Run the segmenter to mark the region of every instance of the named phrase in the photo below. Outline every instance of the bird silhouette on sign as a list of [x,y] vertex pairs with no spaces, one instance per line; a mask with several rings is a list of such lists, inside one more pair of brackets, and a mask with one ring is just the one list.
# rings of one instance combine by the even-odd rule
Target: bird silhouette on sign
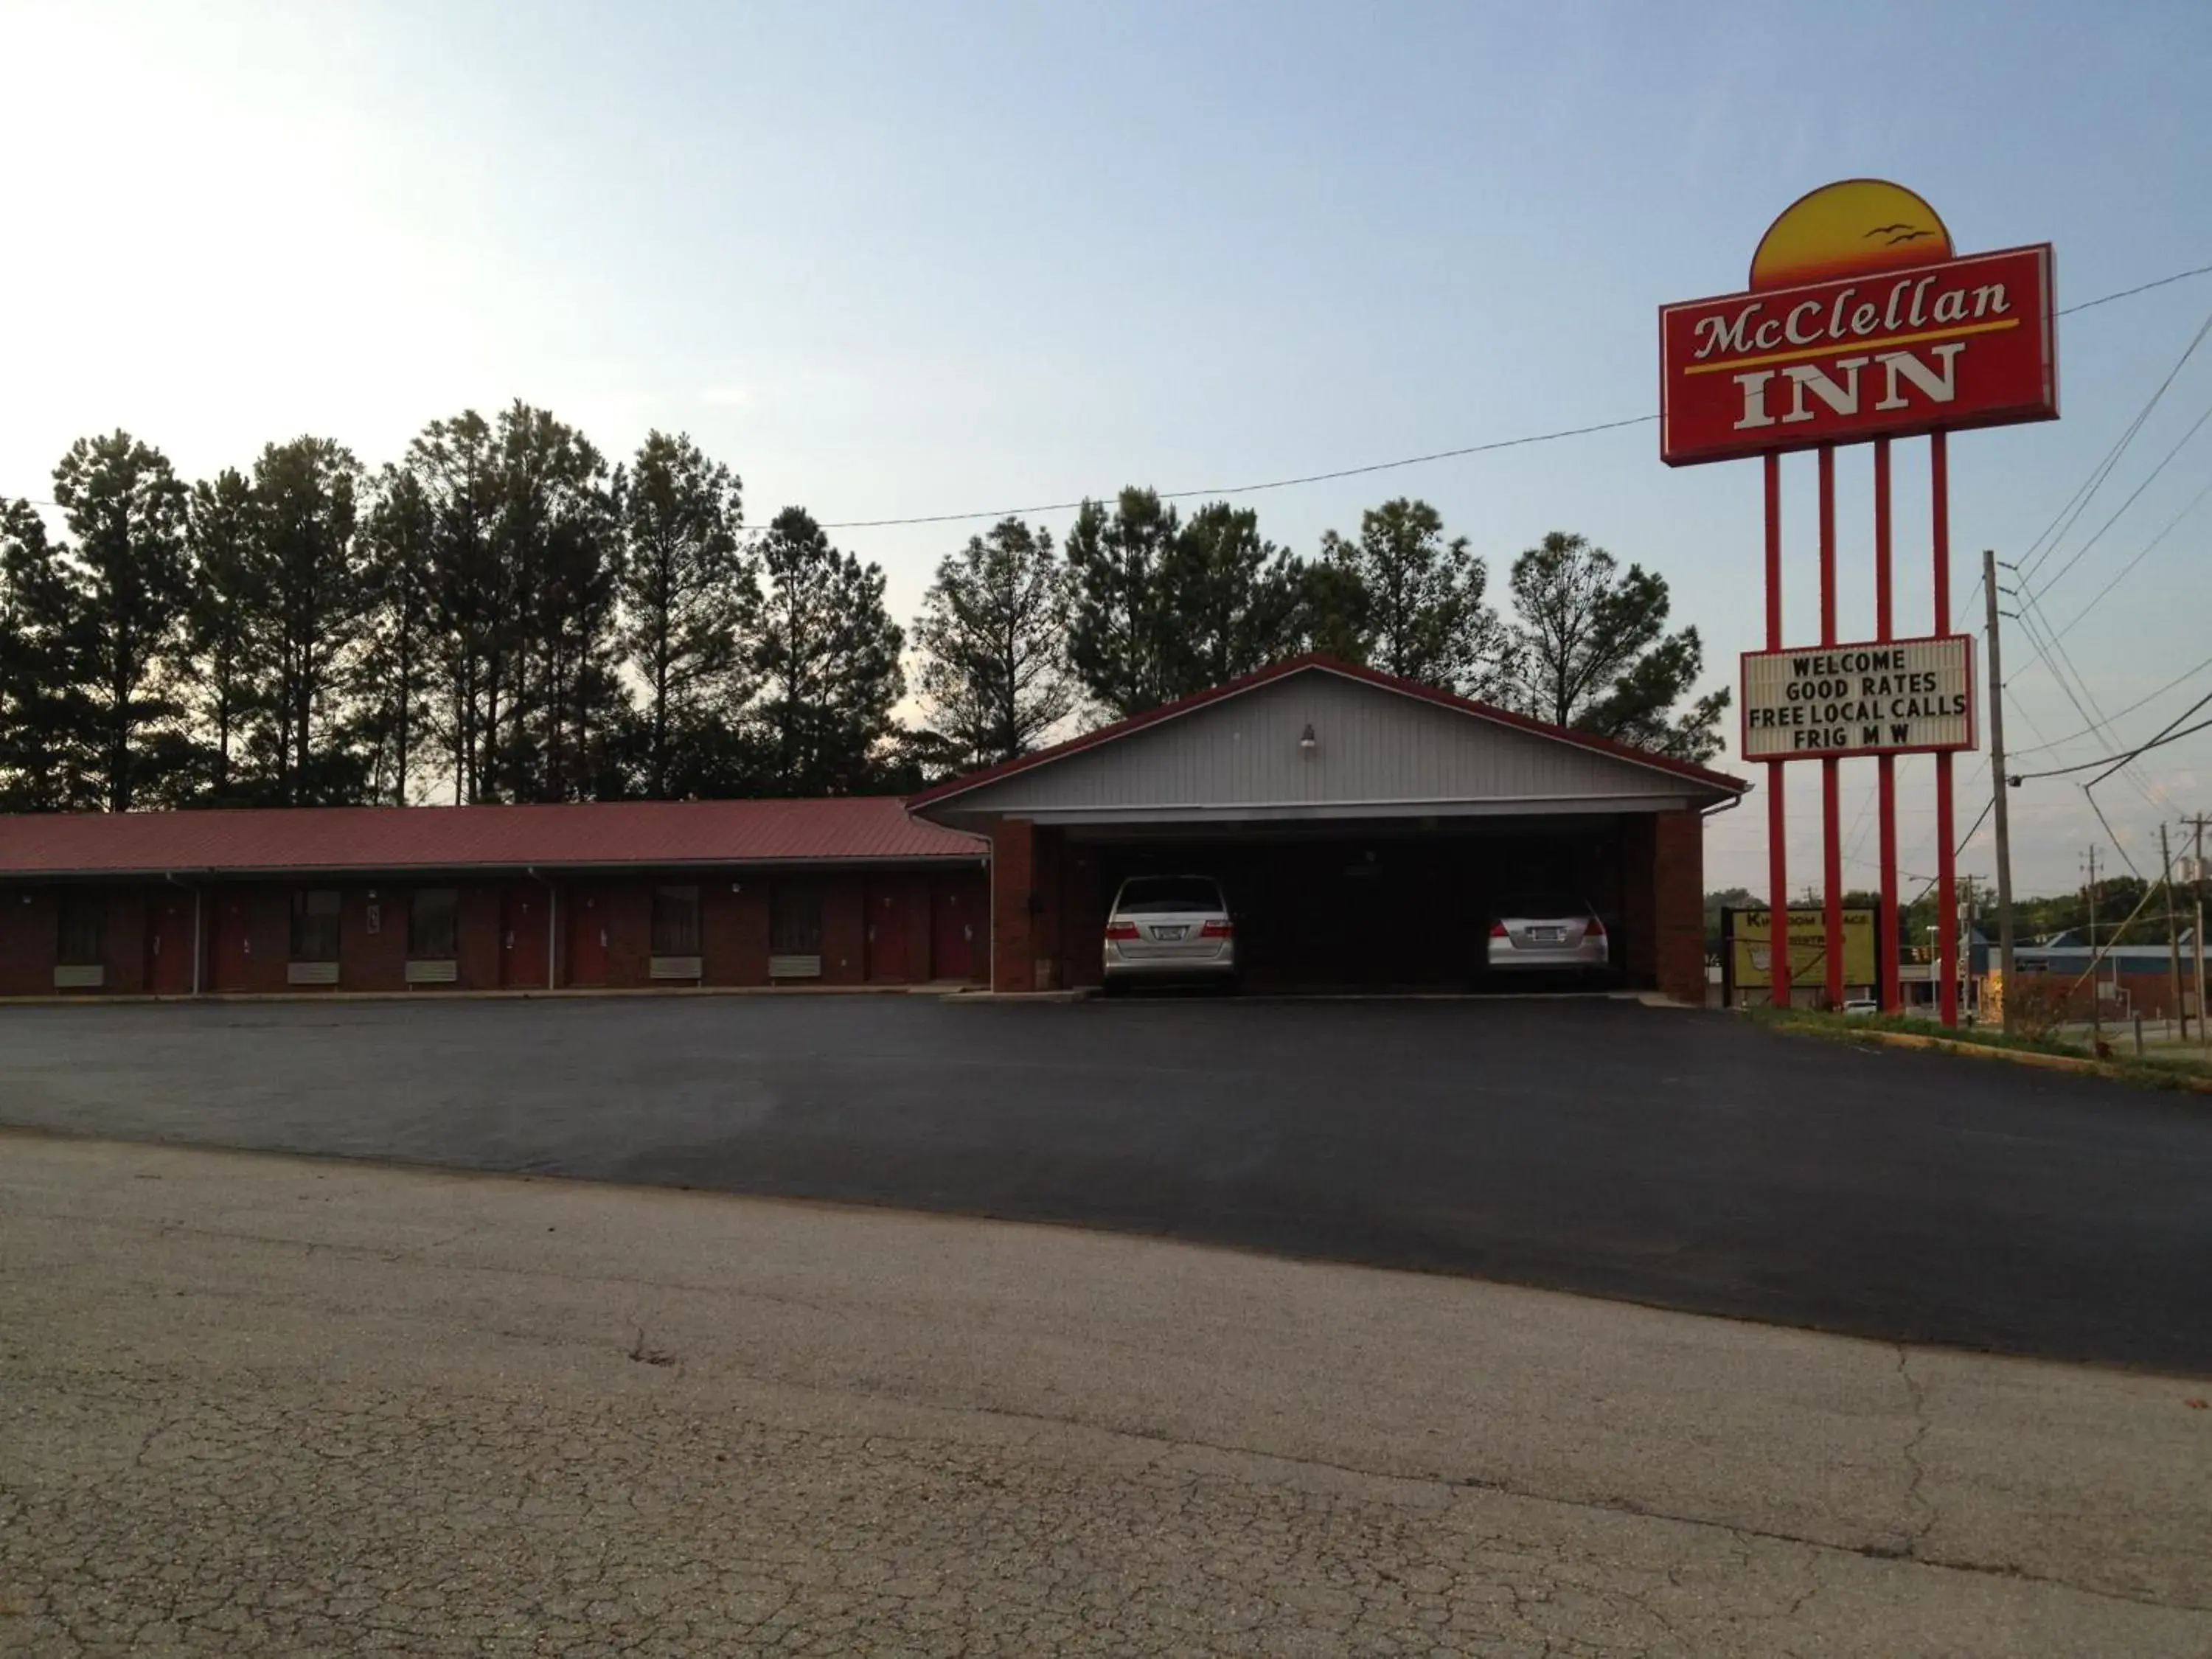
[[1882,236],[1888,238],[1884,246],[1896,246],[1936,234],[1934,231],[1899,222],[1875,228],[1863,234],[1866,238]]

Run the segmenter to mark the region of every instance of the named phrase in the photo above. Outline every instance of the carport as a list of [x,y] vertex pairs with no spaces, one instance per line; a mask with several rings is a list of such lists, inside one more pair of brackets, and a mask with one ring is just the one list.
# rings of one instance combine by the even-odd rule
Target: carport
[[1741,781],[1326,658],[1306,656],[922,793],[908,807],[928,821],[989,836],[993,844],[992,985],[1004,993],[1097,985],[1105,911],[1118,882],[1132,873],[1202,873],[1221,881],[1236,915],[1243,981],[1254,989],[1534,988],[1485,969],[1489,921],[1537,893],[1575,892],[1605,917],[1613,945],[1608,983],[1702,1000],[1705,980],[1701,890],[1703,816],[1736,804]]

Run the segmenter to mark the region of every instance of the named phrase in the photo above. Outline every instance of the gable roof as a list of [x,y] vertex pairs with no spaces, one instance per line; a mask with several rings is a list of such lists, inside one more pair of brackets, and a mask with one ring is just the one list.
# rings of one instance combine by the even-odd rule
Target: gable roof
[[912,818],[897,796],[814,799],[454,806],[279,808],[78,814],[0,815],[0,876],[505,869],[981,859],[987,845],[969,835]]
[[978,788],[1100,746],[1304,672],[1329,673],[1588,751],[1646,768],[1737,796],[1750,788],[1747,781],[1593,734],[1557,726],[1414,681],[1339,659],[1324,653],[1311,652],[1082,734],[1063,743],[945,781],[907,799],[908,810],[920,812]]

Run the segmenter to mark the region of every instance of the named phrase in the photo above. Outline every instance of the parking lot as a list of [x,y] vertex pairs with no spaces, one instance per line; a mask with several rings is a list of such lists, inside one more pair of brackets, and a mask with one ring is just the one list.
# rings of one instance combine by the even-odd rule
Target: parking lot
[[1603,1000],[1151,1002],[1030,1006],[896,996],[9,1008],[0,1012],[0,1121],[59,1131],[832,1200],[1082,1224],[1368,1263],[1446,1271],[1871,1335],[2202,1372],[2212,1364],[2212,1116],[2203,1100],[1945,1056],[1858,1050],[1775,1036],[1728,1018]]

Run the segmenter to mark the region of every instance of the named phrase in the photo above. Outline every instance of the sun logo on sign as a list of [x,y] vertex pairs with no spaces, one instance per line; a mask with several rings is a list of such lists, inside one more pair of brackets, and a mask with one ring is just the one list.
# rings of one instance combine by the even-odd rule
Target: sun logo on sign
[[1754,291],[1936,263],[1954,257],[1950,234],[1933,209],[1917,193],[1884,179],[1858,179],[1828,184],[1802,197],[1775,220],[1759,245],[1752,264],[1749,285]]

